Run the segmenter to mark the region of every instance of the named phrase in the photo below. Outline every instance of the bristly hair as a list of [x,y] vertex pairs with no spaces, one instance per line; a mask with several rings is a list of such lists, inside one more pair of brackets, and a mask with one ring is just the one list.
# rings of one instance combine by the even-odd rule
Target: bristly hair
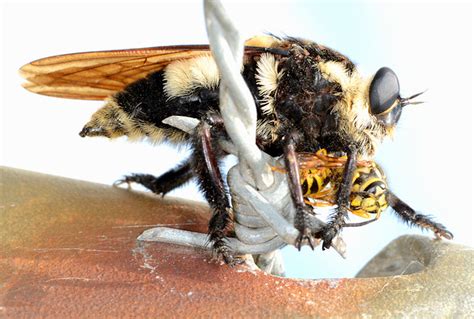
[[279,64],[274,55],[267,53],[263,53],[257,63],[256,82],[258,86],[259,93],[261,97],[261,109],[263,114],[267,115],[274,112],[274,95],[277,89],[279,81],[283,75],[283,71],[278,69]]
[[333,110],[340,115],[341,127],[341,131],[353,138],[355,143],[360,146],[360,156],[367,158],[371,158],[374,154],[378,145],[389,132],[385,128],[383,125],[379,124],[376,118],[370,114],[368,100],[370,83],[371,79],[362,77],[355,68],[349,74],[349,69],[342,62],[328,61],[318,63],[318,66],[321,71],[323,76],[330,81],[340,83],[343,93],[340,100],[333,106]]
[[425,103],[422,101],[411,101],[415,98],[425,93],[427,91],[425,90],[423,91],[418,93],[411,96],[407,98],[401,98],[400,102],[402,107],[404,107],[408,105],[413,105]]

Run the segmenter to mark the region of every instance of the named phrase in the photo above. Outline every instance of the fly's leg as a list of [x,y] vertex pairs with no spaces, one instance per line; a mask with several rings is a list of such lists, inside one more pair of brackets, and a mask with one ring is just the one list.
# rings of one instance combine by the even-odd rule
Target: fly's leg
[[320,236],[323,240],[323,244],[322,246],[323,250],[328,249],[331,245],[333,239],[338,234],[340,230],[345,224],[345,219],[347,216],[347,212],[350,206],[350,195],[352,187],[352,182],[357,163],[356,158],[356,150],[349,146],[347,153],[347,160],[345,164],[342,180],[337,193],[336,200],[337,207],[335,212],[327,224],[318,236]]
[[189,159],[184,162],[175,168],[170,170],[162,175],[157,177],[153,175],[147,174],[134,174],[128,175],[113,184],[117,186],[125,183],[129,185],[132,183],[136,183],[141,185],[148,189],[154,193],[158,194],[163,196],[170,191],[181,186],[190,180],[194,175],[191,166],[191,160]]
[[393,209],[400,218],[409,224],[415,226],[419,227],[423,229],[428,229],[434,232],[437,238],[443,237],[447,239],[453,239],[453,234],[447,230],[445,226],[439,223],[435,222],[428,216],[418,213],[394,194],[388,190],[387,196],[388,203]]
[[296,212],[294,220],[294,226],[299,231],[299,235],[296,240],[295,243],[296,248],[300,250],[303,242],[307,241],[311,248],[314,249],[314,243],[312,231],[308,228],[309,222],[308,214],[312,214],[312,209],[306,205],[304,199],[300,181],[300,176],[298,160],[295,150],[295,134],[290,134],[286,136],[286,141],[284,149],[284,157],[286,169],[289,181],[290,195],[296,209]]
[[212,214],[208,229],[209,239],[213,246],[214,251],[218,257],[224,260],[226,264],[233,265],[240,263],[241,260],[233,255],[227,244],[226,237],[233,224],[233,214],[227,192],[218,163],[219,159],[225,155],[217,140],[227,137],[225,131],[222,120],[218,115],[206,115],[196,130],[193,139],[194,147],[192,157],[192,168],[194,175],[198,177],[199,186],[210,206]]

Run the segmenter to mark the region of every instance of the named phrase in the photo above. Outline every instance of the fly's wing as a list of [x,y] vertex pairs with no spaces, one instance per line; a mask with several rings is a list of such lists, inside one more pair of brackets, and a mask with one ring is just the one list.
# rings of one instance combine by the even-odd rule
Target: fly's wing
[[[160,71],[173,61],[191,58],[211,53],[208,45],[189,45],[185,46],[172,46],[119,50],[76,53],[49,57],[37,60],[25,65],[20,70],[20,74],[28,81],[22,85],[31,92],[51,96],[66,98],[92,100],[101,100],[118,91],[123,90],[125,86],[147,76],[153,72]],[[278,39],[268,36],[254,37],[247,41],[245,51],[247,55],[261,53],[264,48],[275,47]]]
[[78,53],[55,56],[37,60],[25,65],[20,70],[20,74],[28,81],[22,86],[31,91],[40,94],[59,97],[92,100],[101,100],[122,89],[127,85],[143,77],[152,72],[161,70],[172,61],[202,55],[208,52],[207,46],[184,46],[182,47],[163,47],[91,52]]

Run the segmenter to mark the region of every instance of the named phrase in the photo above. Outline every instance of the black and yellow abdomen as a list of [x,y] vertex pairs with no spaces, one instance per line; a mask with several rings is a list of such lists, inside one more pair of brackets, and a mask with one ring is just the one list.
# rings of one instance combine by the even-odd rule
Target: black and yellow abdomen
[[356,169],[351,190],[350,199],[350,211],[354,214],[364,218],[370,218],[370,214],[376,214],[376,218],[378,218],[381,212],[387,208],[388,206],[386,195],[387,185],[385,176],[381,168],[373,161],[369,167],[360,167]]
[[328,168],[311,168],[304,170],[302,170],[300,175],[301,181],[301,185],[304,197],[310,197],[317,198],[320,193],[327,185],[329,181],[329,176],[331,172]]
[[[300,178],[303,195],[307,203],[314,206],[330,206],[336,204],[336,193],[342,178],[343,168],[347,157],[334,157],[327,154],[326,150],[320,150],[316,154],[309,156],[303,156],[302,167],[300,170]],[[351,187],[349,211],[358,216],[365,218],[369,218],[375,214],[375,218],[379,217],[380,213],[388,207],[387,197],[386,199],[388,189],[385,176],[379,165],[372,161],[360,161],[356,167]]]

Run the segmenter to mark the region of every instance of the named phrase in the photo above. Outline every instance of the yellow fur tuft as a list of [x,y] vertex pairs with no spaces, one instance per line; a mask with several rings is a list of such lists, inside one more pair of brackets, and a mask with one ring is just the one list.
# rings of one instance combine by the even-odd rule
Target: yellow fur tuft
[[214,89],[218,87],[219,83],[219,72],[216,64],[211,55],[202,56],[185,60],[177,61],[171,63],[165,68],[164,77],[165,82],[164,87],[165,92],[169,98],[187,95],[197,88],[202,87],[210,89]]
[[262,97],[261,104],[261,109],[264,114],[269,114],[274,112],[274,93],[277,91],[278,83],[284,72],[278,70],[278,62],[272,54],[266,53],[261,55],[260,59],[257,63],[257,67],[256,82],[257,83],[259,92]]

